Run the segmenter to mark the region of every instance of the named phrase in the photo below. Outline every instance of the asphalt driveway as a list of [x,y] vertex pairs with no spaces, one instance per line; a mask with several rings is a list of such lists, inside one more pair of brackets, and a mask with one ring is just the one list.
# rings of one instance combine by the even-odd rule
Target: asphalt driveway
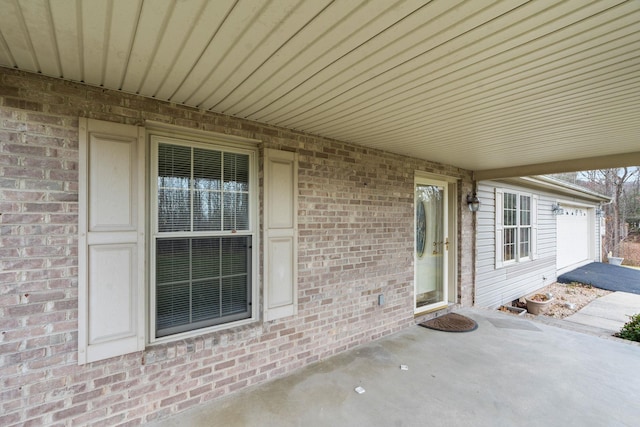
[[593,262],[561,275],[556,280],[561,283],[568,283],[577,282],[594,286],[601,289],[638,294],[640,295],[640,270],[619,266],[597,262]]

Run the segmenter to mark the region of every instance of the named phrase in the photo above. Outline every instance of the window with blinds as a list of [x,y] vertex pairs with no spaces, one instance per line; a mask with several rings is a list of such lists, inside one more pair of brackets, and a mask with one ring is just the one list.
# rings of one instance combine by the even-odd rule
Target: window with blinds
[[228,151],[183,143],[156,142],[154,161],[156,165],[156,229],[153,247],[155,258],[155,333],[157,338],[188,331],[235,321],[251,317],[252,247],[254,236],[250,221],[250,170],[251,160],[249,154]]

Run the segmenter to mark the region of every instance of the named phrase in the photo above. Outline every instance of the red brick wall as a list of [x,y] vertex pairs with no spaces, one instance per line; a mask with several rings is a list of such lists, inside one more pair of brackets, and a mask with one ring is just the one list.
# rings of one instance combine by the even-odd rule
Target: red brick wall
[[[0,68],[0,425],[118,425],[137,424],[160,418],[253,384],[257,384],[413,324],[413,177],[416,170],[447,174],[465,180],[460,197],[470,188],[470,175],[465,171],[286,130],[122,93]],[[296,150],[299,154],[299,315],[293,318],[241,327],[161,345],[149,346],[145,351],[82,366],[77,365],[77,260],[78,116],[129,124],[142,124],[148,120],[259,139],[264,147]],[[465,306],[472,301],[472,216],[462,208],[458,213],[462,243],[459,249],[459,286]],[[377,294],[385,294],[385,306],[377,306]]]

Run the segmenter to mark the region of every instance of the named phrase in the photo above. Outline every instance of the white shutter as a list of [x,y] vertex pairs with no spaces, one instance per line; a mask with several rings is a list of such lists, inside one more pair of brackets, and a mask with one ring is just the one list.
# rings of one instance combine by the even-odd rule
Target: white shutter
[[81,118],[79,140],[79,287],[78,291],[79,309],[78,363],[81,364],[142,350],[145,344],[144,329],[144,252],[145,248],[144,223],[144,128]]
[[495,192],[495,267],[500,269],[503,265],[503,190],[496,187]]
[[533,195],[532,197],[531,216],[532,214],[531,221],[531,258],[534,260],[538,258],[537,249],[538,214],[538,195]]
[[265,149],[264,158],[264,265],[264,319],[268,321],[297,314],[297,195],[298,191],[297,180],[298,170],[296,153],[288,152],[269,149]]

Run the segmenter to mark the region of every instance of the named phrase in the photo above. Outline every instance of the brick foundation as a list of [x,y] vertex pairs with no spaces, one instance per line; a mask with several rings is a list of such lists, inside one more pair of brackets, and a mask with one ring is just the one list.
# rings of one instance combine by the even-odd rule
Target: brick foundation
[[[413,183],[415,170],[462,178],[459,200],[471,189],[470,172],[279,128],[131,95],[0,68],[0,425],[120,425],[139,424],[167,416],[240,389],[278,377],[335,354],[413,325]],[[294,150],[299,153],[299,315],[279,321],[263,322],[160,345],[151,345],[144,351],[82,366],[77,365],[77,305],[78,117],[141,125],[148,120],[262,140],[261,147]],[[462,305],[473,304],[473,217],[466,209],[458,209],[458,292]],[[377,294],[385,294],[385,305],[377,306]]]

